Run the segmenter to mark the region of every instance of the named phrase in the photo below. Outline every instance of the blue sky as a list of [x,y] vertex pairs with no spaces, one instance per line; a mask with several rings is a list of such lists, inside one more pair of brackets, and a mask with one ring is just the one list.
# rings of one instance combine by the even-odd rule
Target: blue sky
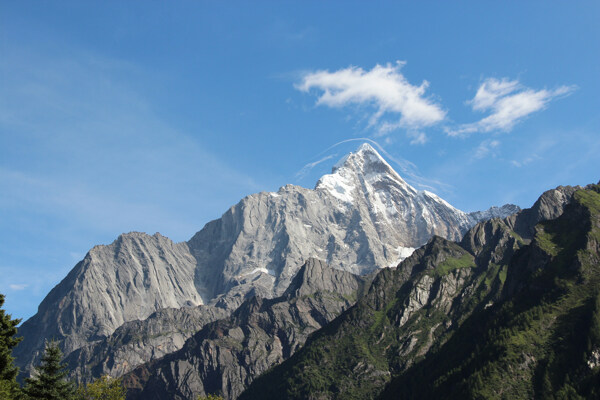
[[122,231],[160,232],[176,241],[186,240],[244,196],[257,191],[273,191],[287,183],[311,187],[338,159],[367,139],[377,143],[400,174],[418,188],[429,188],[460,209],[471,211],[511,202],[527,208],[545,190],[560,185],[586,184],[600,180],[600,24],[600,3],[594,1],[328,2],[80,2],[0,2],[0,293],[7,294],[6,308],[15,317],[28,318],[42,299],[95,244],[110,244]]

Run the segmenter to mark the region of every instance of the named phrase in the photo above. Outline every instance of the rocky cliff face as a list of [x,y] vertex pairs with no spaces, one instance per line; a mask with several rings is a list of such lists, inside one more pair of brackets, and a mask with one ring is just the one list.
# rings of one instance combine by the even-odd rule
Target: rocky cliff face
[[520,210],[518,206],[511,204],[507,204],[501,207],[493,206],[488,209],[489,210],[472,212],[468,214],[471,218],[477,222],[482,222],[494,218],[505,218],[510,215],[517,214]]
[[191,307],[203,304],[203,300],[194,283],[196,262],[186,243],[175,243],[159,234],[151,236],[141,233],[122,234],[112,245],[94,247],[74,268],[48,295],[39,306],[37,314],[28,320],[20,327],[19,332],[25,339],[15,350],[15,355],[21,368],[27,368],[31,362],[37,359],[46,339],[58,339],[65,355],[92,341],[100,340],[128,321],[144,319],[159,309]]
[[105,375],[116,377],[121,376],[129,372],[139,365],[159,358],[180,349],[186,340],[208,323],[229,316],[228,312],[220,308],[209,306],[196,306],[198,307],[170,308],[162,309],[154,313],[144,320],[138,320],[127,322],[110,335],[100,340],[85,344],[68,355],[64,361],[71,373],[70,377],[79,382],[89,382],[92,378]]
[[[473,216],[456,209],[432,193],[416,190],[406,183],[370,145],[364,145],[338,163],[331,174],[321,178],[314,190],[288,185],[273,193],[259,193],[246,197],[217,220],[210,222],[187,243],[174,243],[158,234],[153,236],[137,233],[121,235],[111,246],[96,246],[42,302],[36,315],[22,325],[20,332],[25,338],[15,352],[19,366],[26,370],[39,354],[46,338],[57,338],[65,354],[95,343],[119,343],[120,338],[110,338],[117,328],[128,322],[145,319],[160,309],[209,305],[232,312],[249,296],[273,298],[283,294],[302,265],[312,257],[324,260],[334,268],[360,274],[395,265],[435,234],[456,241],[483,215]],[[122,356],[130,369],[139,361],[147,361],[143,351]],[[101,350],[88,348],[72,358],[90,361]],[[154,342],[154,346],[172,349],[185,338],[181,340]],[[515,210],[505,207],[484,215],[509,213]],[[165,312],[166,322],[179,318]],[[152,323],[139,328],[151,330]],[[203,317],[197,321],[209,321]]]
[[300,270],[283,296],[270,300],[254,297],[246,301],[228,318],[207,325],[184,344],[182,349],[159,360],[141,366],[125,377],[125,382],[129,389],[129,399],[194,399],[199,395],[219,393],[228,399],[236,398],[241,392],[256,376],[291,356],[306,340],[310,334],[332,320],[355,301],[363,283],[362,279],[350,273],[332,269],[321,261],[310,259]]
[[[392,380],[379,399],[428,398],[444,399],[467,398],[503,398],[520,399],[543,398],[600,398],[600,370],[596,362],[600,341],[600,185],[591,185],[574,193],[570,202],[556,219],[543,221],[534,226],[535,232],[529,245],[524,246],[511,257],[501,295],[495,304],[475,311],[437,351],[432,353]],[[560,190],[543,195],[538,205],[554,214],[556,202],[565,192]]]
[[[376,398],[394,376],[401,376],[430,354],[435,354],[468,321],[478,324],[474,316],[507,301],[513,293],[523,289],[512,282],[530,282],[515,277],[522,268],[513,266],[532,239],[539,237],[536,224],[560,216],[573,200],[575,188],[560,188],[545,193],[532,208],[504,219],[493,219],[479,224],[470,229],[459,244],[436,236],[399,265],[397,269],[387,269],[378,273],[365,296],[355,305],[332,323],[315,333],[305,346],[289,359],[254,381],[240,399],[295,399]],[[415,383],[420,374],[427,374],[426,369],[412,375],[413,387],[428,388],[439,376]],[[532,258],[528,274],[549,258]],[[460,352],[446,352],[448,359],[460,356]],[[465,336],[461,340],[472,343],[474,336]],[[406,398],[412,398],[410,392],[404,391]],[[454,364],[446,372],[458,367]],[[435,363],[426,365],[433,369]]]
[[[246,198],[226,212],[221,219],[210,223],[190,240],[189,245],[202,268],[197,269],[197,282],[220,304],[237,306],[245,293],[251,290],[263,297],[272,297],[282,294],[304,261],[312,257],[324,260],[334,268],[364,275],[382,267],[395,266],[434,235],[457,240],[484,215],[474,217],[456,209],[432,193],[425,191],[417,191],[405,182],[371,146],[365,144],[339,162],[331,174],[323,176],[313,190],[287,185],[275,193],[259,193]],[[519,208],[506,206],[485,215],[507,216]]]

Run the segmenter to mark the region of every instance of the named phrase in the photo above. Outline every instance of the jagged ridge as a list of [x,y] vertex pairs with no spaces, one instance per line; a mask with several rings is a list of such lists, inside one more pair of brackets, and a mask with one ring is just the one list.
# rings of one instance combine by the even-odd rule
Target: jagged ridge
[[348,272],[334,270],[321,261],[312,258],[300,270],[283,296],[269,301],[256,296],[246,301],[228,318],[209,324],[188,340],[182,349],[157,361],[141,366],[125,377],[125,382],[129,389],[128,399],[191,399],[211,393],[219,393],[230,399],[236,398],[255,377],[272,366],[290,357],[305,341],[309,334],[320,328],[354,303],[363,284],[363,279]]
[[[395,265],[435,234],[451,239],[459,239],[475,221],[468,215],[456,209],[429,192],[420,192],[409,186],[370,145],[363,145],[334,168],[332,174],[324,176],[313,190],[287,185],[275,193],[259,193],[246,197],[217,220],[210,222],[187,243],[173,243],[163,236],[134,233],[120,236],[112,245],[95,247],[43,301],[36,315],[22,325],[20,332],[26,338],[16,350],[17,364],[25,371],[35,361],[46,338],[58,339],[65,354],[97,342],[119,342],[118,337],[110,338],[117,328],[127,322],[144,319],[156,311],[165,308],[194,307],[201,304],[219,307],[231,313],[250,295],[271,298],[282,295],[303,263],[312,257],[323,259],[334,268],[365,275],[379,268]],[[141,350],[124,356],[131,360],[144,358],[147,351]],[[75,371],[76,376],[85,376],[85,371]],[[345,190],[341,199],[339,188]]]
[[[535,224],[548,218],[556,218],[565,210],[577,189],[560,187],[541,196],[533,207],[503,220],[495,219],[479,224],[470,230],[459,245],[440,238],[434,238],[395,269],[381,271],[374,280],[366,296],[353,307],[318,332],[291,358],[265,375],[258,378],[240,398],[245,399],[302,399],[306,398],[333,399],[364,399],[375,398],[395,374],[403,378],[405,371],[418,371],[393,386],[400,389],[410,381],[410,389],[400,391],[408,398],[474,398],[461,395],[447,395],[445,386],[429,397],[417,394],[426,392],[438,378],[434,373],[428,374],[429,368],[442,363],[442,358],[425,364],[430,354],[436,354],[469,320],[478,321],[475,316],[495,308],[494,304],[503,303],[516,288],[512,287],[521,279],[513,279],[514,261],[535,235]],[[456,366],[446,365],[436,371],[449,372]],[[463,334],[462,341],[472,342],[473,334]],[[390,398],[396,398],[397,391],[390,391]],[[455,348],[457,356],[465,353]],[[449,350],[445,355],[453,360]],[[419,365],[427,365],[421,369],[414,369]],[[447,382],[461,382],[458,378]]]

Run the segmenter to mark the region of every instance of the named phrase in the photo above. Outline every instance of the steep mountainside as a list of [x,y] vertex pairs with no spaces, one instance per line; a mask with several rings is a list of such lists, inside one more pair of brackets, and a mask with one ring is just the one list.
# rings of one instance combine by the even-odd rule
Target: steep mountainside
[[283,296],[269,301],[256,296],[244,302],[229,318],[209,324],[188,340],[182,349],[159,360],[140,367],[125,377],[126,384],[130,389],[128,399],[194,399],[199,395],[221,393],[228,399],[237,397],[253,378],[270,367],[290,357],[305,341],[309,334],[320,328],[354,303],[363,285],[362,279],[350,273],[332,269],[321,261],[310,259],[300,270]]
[[[545,220],[565,215],[556,221],[570,220],[571,228],[563,227],[568,238],[571,229],[583,229],[590,238],[594,231],[585,230],[589,220],[569,217],[575,209],[590,209],[579,200],[585,196],[600,197],[592,189],[575,192],[577,188],[561,187],[543,194],[533,207],[503,220],[495,219],[478,224],[468,232],[459,244],[435,237],[396,268],[381,271],[375,278],[366,295],[353,307],[311,337],[305,346],[289,359],[259,378],[241,395],[240,399],[374,399],[396,375],[385,396],[396,398],[400,394],[406,398],[479,398],[466,390],[472,382],[464,383],[463,390],[449,395],[450,385],[460,383],[464,376],[453,372],[469,361],[469,353],[481,364],[470,364],[478,368],[486,359],[478,352],[484,341],[478,340],[484,329],[498,329],[506,320],[495,320],[496,325],[474,330],[479,324],[479,318],[512,302],[518,292],[526,298],[533,271],[548,271],[550,281],[556,272],[552,267],[553,257],[561,257],[561,253],[550,239],[548,246],[555,251],[554,255],[539,254],[537,248],[544,226],[555,226]],[[542,354],[537,353],[532,360],[527,353],[517,353],[526,369],[535,367]],[[502,378],[506,380],[523,366],[517,363],[511,366],[495,364],[506,371]],[[573,255],[580,249],[590,249],[590,242],[576,241],[569,250]],[[590,256],[598,267],[598,253],[593,244]],[[452,346],[457,342],[474,352],[465,353],[463,348]],[[589,304],[594,298],[587,296],[582,304]],[[552,319],[546,319],[546,328],[552,328]],[[576,278],[570,284],[577,288],[579,283]],[[450,378],[439,381],[447,373]],[[558,234],[556,228],[550,235]]]
[[19,332],[24,338],[14,353],[21,368],[28,368],[30,363],[37,359],[46,339],[55,339],[60,341],[63,352],[67,354],[89,342],[104,338],[127,321],[144,319],[160,308],[178,308],[204,304],[194,284],[196,262],[186,243],[175,243],[159,234],[151,236],[141,233],[122,234],[112,245],[94,247],[46,297],[39,306],[37,314],[28,320],[20,327]]
[[121,376],[143,363],[157,359],[181,348],[186,340],[208,323],[229,316],[228,312],[218,307],[206,306],[197,307],[169,308],[159,310],[146,319],[127,322],[118,328],[113,334],[100,340],[89,343],[70,353],[65,360],[72,378],[80,382],[89,382],[92,378],[104,375]]
[[[111,337],[117,328],[128,322],[144,319],[160,309],[211,305],[232,312],[250,295],[272,298],[283,294],[302,264],[312,257],[323,259],[334,268],[361,274],[369,273],[379,268],[395,265],[434,235],[457,240],[480,218],[498,214],[510,214],[515,208],[508,206],[471,216],[454,208],[432,193],[416,190],[406,183],[371,146],[365,144],[342,160],[331,174],[322,177],[314,190],[288,185],[273,193],[259,193],[246,197],[217,220],[210,222],[187,243],[174,243],[158,234],[153,236],[137,233],[122,235],[110,246],[96,246],[42,302],[37,314],[23,324],[20,330],[25,339],[15,352],[18,364],[25,372],[38,355],[46,338],[58,339],[64,353],[68,354],[84,346],[89,347],[70,359],[79,359],[80,366],[108,350],[100,350],[102,343],[120,343],[119,335]],[[181,333],[181,340],[160,339],[153,342],[157,348],[173,346],[191,335],[167,323],[175,316],[165,312],[164,329]],[[151,352],[121,346],[128,368],[132,368]],[[141,324],[139,329],[148,329],[150,334],[152,324]],[[94,342],[99,342],[100,348],[89,349]],[[74,371],[77,376],[84,376],[86,371]],[[211,319],[202,317],[197,322]]]
[[[323,176],[313,190],[287,185],[275,193],[260,193],[248,197],[225,213],[221,219],[211,222],[191,239],[189,244],[200,265],[207,267],[197,269],[197,279],[212,297],[224,294],[225,304],[240,304],[230,299],[241,293],[247,293],[251,285],[261,297],[271,297],[281,294],[304,261],[312,257],[323,259],[334,268],[360,274],[368,273],[378,268],[395,265],[435,234],[456,241],[476,222],[474,218],[455,208],[428,191],[417,191],[405,182],[371,146],[363,144],[356,153],[351,153],[339,162],[330,175]],[[515,211],[505,207],[503,211],[509,213]]]
[[[575,193],[573,204],[558,219],[538,224],[532,244],[525,247],[514,256],[509,267],[501,302],[470,317],[444,346],[392,381],[381,397],[385,399],[412,398],[509,398],[513,399],[552,398],[587,399],[600,398],[600,186],[594,185]],[[418,385],[418,382],[430,382],[430,385]]]

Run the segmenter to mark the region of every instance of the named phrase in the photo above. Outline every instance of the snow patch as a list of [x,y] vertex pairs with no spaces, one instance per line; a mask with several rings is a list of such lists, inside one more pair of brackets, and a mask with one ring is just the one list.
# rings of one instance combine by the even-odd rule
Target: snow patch
[[317,189],[325,190],[330,194],[336,198],[344,202],[349,203],[353,203],[354,201],[352,194],[355,188],[353,184],[339,173],[333,173],[335,174],[324,175],[319,181],[317,185]]
[[395,267],[397,267],[400,262],[401,262],[410,256],[417,249],[412,247],[408,247],[398,246],[396,250],[397,254],[397,260],[388,266],[388,268]]
[[251,271],[242,274],[238,276],[241,277],[252,275],[256,273],[264,273],[269,275],[273,277],[277,276],[276,275],[274,270],[272,270],[264,268],[256,268]]
[[334,171],[340,168],[344,165],[346,161],[352,154],[351,152],[340,159],[333,167],[333,171]]
[[388,192],[382,191],[378,191],[373,195],[373,200],[370,205],[376,212],[381,215],[388,220],[397,216],[399,213],[396,207],[392,198]]
[[441,198],[433,193],[426,190],[422,190],[424,191],[420,192],[422,195],[428,197],[436,202],[440,203],[449,208],[452,210],[459,211],[457,209]]

